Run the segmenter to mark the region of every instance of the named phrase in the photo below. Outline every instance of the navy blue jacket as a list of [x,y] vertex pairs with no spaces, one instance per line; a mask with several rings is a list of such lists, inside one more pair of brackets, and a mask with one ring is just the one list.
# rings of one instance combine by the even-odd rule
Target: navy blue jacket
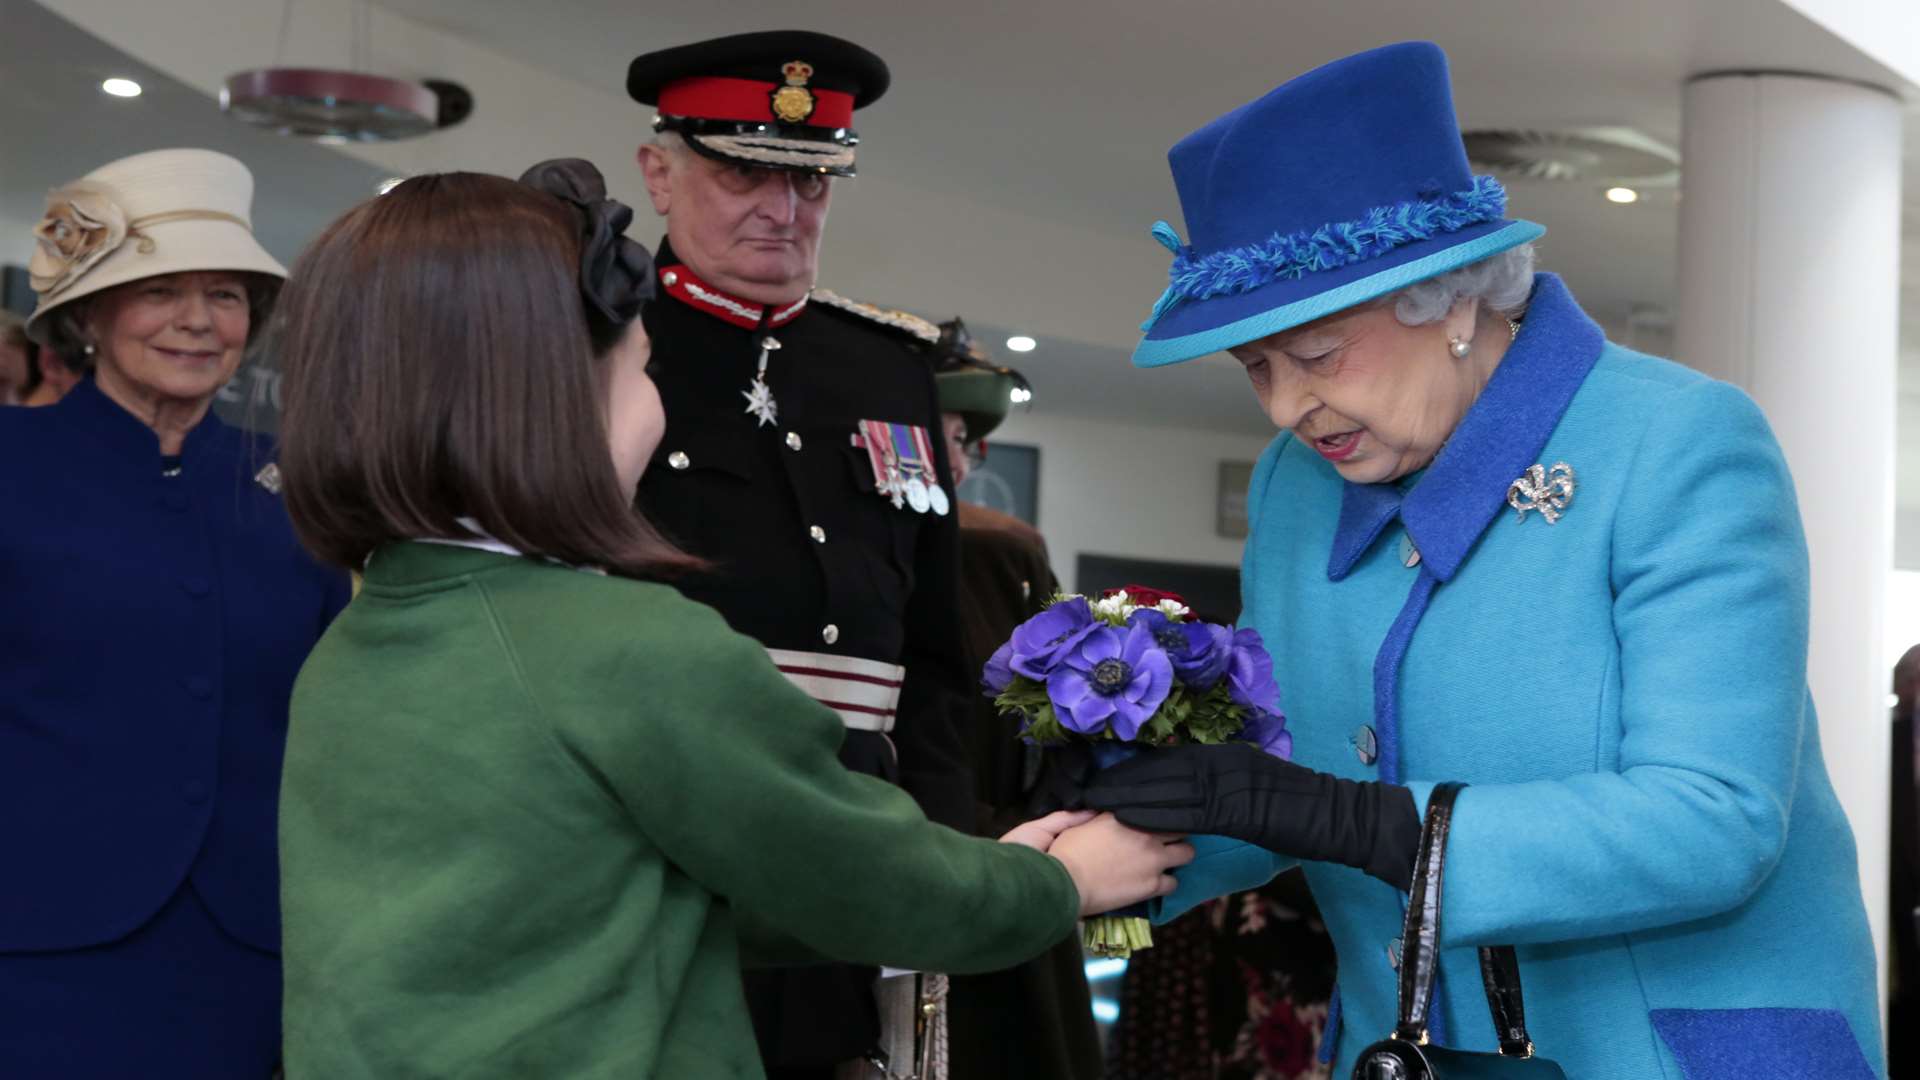
[[276,807],[291,684],[307,653],[350,594],[347,576],[318,566],[297,544],[277,492],[277,474],[259,477],[271,451],[266,441],[208,416],[185,438],[180,475],[164,477],[156,435],[87,380],[54,407],[0,409],[0,823],[0,953],[63,950],[115,941],[143,924],[188,880],[229,934],[260,949],[279,950]]

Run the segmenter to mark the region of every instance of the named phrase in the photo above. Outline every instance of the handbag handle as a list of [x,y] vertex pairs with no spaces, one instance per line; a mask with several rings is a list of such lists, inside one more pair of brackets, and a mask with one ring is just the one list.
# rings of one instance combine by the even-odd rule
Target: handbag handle
[[[1454,803],[1465,783],[1447,782],[1436,785],[1430,795],[1409,894],[1399,976],[1397,1038],[1426,1045],[1432,991],[1440,960],[1439,937],[1444,859]],[[1525,1026],[1523,998],[1516,952],[1512,946],[1480,947],[1479,958],[1483,983],[1503,1057],[1531,1058],[1534,1048]]]

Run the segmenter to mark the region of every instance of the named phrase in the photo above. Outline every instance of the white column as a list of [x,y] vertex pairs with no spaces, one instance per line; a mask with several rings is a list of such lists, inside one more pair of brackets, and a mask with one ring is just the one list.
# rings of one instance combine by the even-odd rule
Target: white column
[[1857,840],[1863,893],[1880,962],[1884,1010],[1887,928],[1889,767],[1888,672],[1882,669],[1882,624],[1892,549],[1902,138],[1899,102],[1876,88],[1804,75],[1732,73],[1699,77],[1684,89],[1678,360],[1743,387],[1761,405],[1781,443],[1794,478],[1811,553],[1812,631],[1809,671],[1827,766]]

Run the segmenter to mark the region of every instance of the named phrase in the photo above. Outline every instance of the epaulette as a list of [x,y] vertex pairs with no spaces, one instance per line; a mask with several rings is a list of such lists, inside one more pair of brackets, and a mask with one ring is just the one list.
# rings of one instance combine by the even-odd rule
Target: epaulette
[[904,332],[928,344],[937,344],[942,336],[939,326],[923,318],[901,310],[887,309],[843,297],[825,288],[815,288],[811,294],[812,301],[853,314],[890,328]]

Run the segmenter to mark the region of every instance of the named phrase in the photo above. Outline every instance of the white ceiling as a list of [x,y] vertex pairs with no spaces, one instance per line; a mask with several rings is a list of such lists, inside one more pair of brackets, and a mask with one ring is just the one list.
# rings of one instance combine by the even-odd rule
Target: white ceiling
[[[39,216],[47,190],[123,155],[165,147],[194,146],[220,150],[246,161],[255,175],[258,196],[254,216],[263,245],[288,262],[323,224],[369,194],[382,172],[372,166],[315,144],[273,137],[226,120],[203,94],[122,53],[29,0],[0,0],[0,221],[15,226],[0,234],[0,261],[23,263],[32,246],[27,228]],[[132,77],[144,87],[142,96],[132,99],[109,98],[98,91],[100,81],[110,76]]]

